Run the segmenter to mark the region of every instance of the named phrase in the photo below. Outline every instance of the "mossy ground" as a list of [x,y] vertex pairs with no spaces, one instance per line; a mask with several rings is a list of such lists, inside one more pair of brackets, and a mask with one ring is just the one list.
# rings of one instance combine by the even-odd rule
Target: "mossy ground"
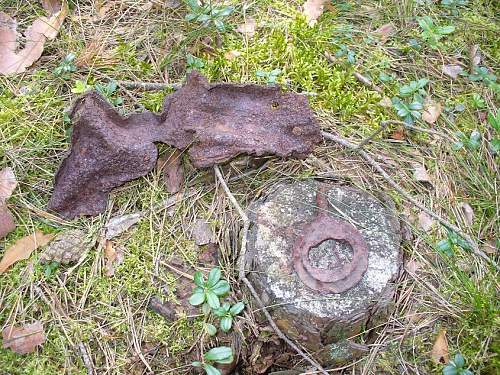
[[[86,370],[74,343],[85,342],[98,374],[144,373],[146,364],[135,359],[140,350],[157,346],[156,351],[144,353],[144,360],[156,374],[188,371],[183,360],[186,350],[199,341],[202,324],[184,319],[171,324],[145,308],[150,295],[168,295],[183,279],[160,264],[176,258],[193,265],[199,251],[184,229],[197,216],[211,221],[223,254],[223,270],[229,279],[234,275],[234,256],[238,219],[221,190],[215,186],[211,171],[187,168],[186,187],[192,196],[176,206],[173,215],[151,208],[168,197],[156,171],[117,190],[112,196],[108,212],[98,217],[62,222],[45,212],[56,171],[70,142],[71,127],[63,111],[77,94],[71,93],[77,79],[90,85],[116,80],[151,81],[173,83],[183,81],[188,53],[202,60],[201,70],[211,81],[264,82],[255,72],[282,69],[276,81],[286,90],[307,93],[324,130],[344,135],[356,142],[372,133],[384,119],[398,119],[393,109],[379,105],[382,98],[396,95],[400,86],[421,77],[432,80],[426,91],[449,109],[460,103],[465,109],[454,116],[445,111],[433,128],[447,135],[443,138],[419,132],[406,132],[402,140],[390,138],[399,125],[391,125],[366,147],[407,191],[481,242],[498,239],[498,162],[487,147],[494,130],[478,118],[485,112],[498,110],[498,95],[486,85],[460,77],[453,81],[441,73],[442,63],[454,63],[457,56],[467,69],[469,45],[478,44],[483,54],[482,66],[496,67],[500,59],[500,29],[495,1],[474,0],[454,14],[435,1],[334,1],[315,27],[309,27],[300,11],[301,1],[262,0],[250,2],[232,2],[237,9],[225,22],[234,27],[252,16],[259,25],[252,39],[231,30],[221,33],[185,20],[186,8],[144,7],[150,1],[114,0],[106,14],[100,18],[94,1],[70,1],[72,11],[56,40],[47,44],[43,57],[24,74],[0,79],[0,168],[12,166],[20,183],[9,204],[16,217],[18,229],[0,242],[1,250],[35,229],[57,233],[73,227],[82,228],[96,244],[110,215],[152,209],[140,223],[116,241],[126,248],[125,258],[112,277],[105,277],[103,247],[94,246],[80,266],[67,274],[71,267],[61,266],[48,278],[38,261],[39,251],[0,276],[0,324],[43,321],[49,340],[36,353],[20,356],[0,348],[0,374],[86,374]],[[498,374],[499,328],[498,274],[472,254],[458,248],[451,258],[436,253],[436,244],[447,232],[437,226],[426,234],[411,220],[419,213],[396,193],[391,193],[403,218],[411,224],[414,237],[404,245],[406,257],[419,263],[420,269],[401,278],[396,310],[366,358],[350,367],[370,373],[440,373],[443,366],[433,364],[429,354],[439,328],[446,328],[451,353],[461,352],[475,374]],[[305,161],[270,160],[265,171],[239,179],[230,187],[242,204],[246,204],[277,180],[333,175],[362,187],[387,189],[384,181],[354,155],[332,144],[323,144]],[[145,92],[120,88],[112,97],[123,97],[122,114],[146,108],[158,112],[167,91]],[[443,39],[437,50],[423,43],[414,17],[429,15],[440,25],[454,24],[456,31]],[[0,0],[0,9],[16,17],[21,31],[44,11],[35,1]],[[480,149],[452,151],[454,132],[461,131],[468,135],[475,128],[483,135]],[[78,70],[64,78],[55,76],[54,70],[71,51],[77,55]],[[424,164],[433,178],[432,186],[416,183],[412,178],[413,162]],[[390,21],[397,30],[385,44],[378,43],[372,32]],[[324,57],[325,51],[333,55],[344,45],[355,54],[355,64],[349,64],[343,55],[334,64]],[[370,78],[384,90],[382,95],[356,81],[354,70]],[[468,226],[458,204],[466,202],[475,210],[474,224]],[[55,301],[68,317],[62,318],[40,298],[36,289]],[[474,107],[473,94],[481,95],[485,108]],[[395,75],[391,82],[381,82],[380,73]],[[232,176],[239,175],[235,165],[225,171]],[[239,56],[228,60],[226,52],[239,51]],[[420,49],[410,47],[410,39],[418,40]],[[430,126],[420,120],[417,125],[426,129]]]

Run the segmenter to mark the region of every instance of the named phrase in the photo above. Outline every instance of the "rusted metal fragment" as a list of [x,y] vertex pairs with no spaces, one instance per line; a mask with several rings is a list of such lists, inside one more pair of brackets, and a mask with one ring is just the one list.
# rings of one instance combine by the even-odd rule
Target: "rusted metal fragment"
[[97,215],[105,210],[109,192],[114,188],[126,182],[147,174],[155,165],[157,157],[157,149],[153,141],[158,138],[159,118],[154,114],[147,112],[132,115],[127,118],[121,117],[105,99],[95,92],[91,92],[80,98],[76,103],[71,114],[74,125],[72,139],[71,153],[63,162],[56,176],[54,191],[49,204],[49,208],[57,212],[63,217],[70,219],[82,215]]
[[194,71],[188,76],[186,85],[166,99],[164,106],[164,126],[167,130],[163,141],[178,148],[189,148],[188,153],[195,167],[207,167],[224,162],[240,154],[265,155],[276,155],[282,157],[304,157],[311,153],[315,144],[321,141],[320,130],[305,96],[292,93],[283,93],[278,87],[264,86],[252,84],[231,84],[225,83],[209,84],[205,77]]
[[81,97],[74,106],[71,115],[74,125],[71,152],[62,164],[56,176],[54,191],[48,207],[68,219],[83,215],[96,215],[105,210],[109,192],[117,186],[146,174],[154,167],[158,155],[154,142],[161,142],[180,149],[186,149],[195,167],[207,167],[224,162],[240,154],[265,155],[275,155],[283,157],[305,157],[321,139],[320,130],[305,97],[292,93],[282,93],[279,88],[249,84],[245,85],[229,84],[209,84],[205,78],[195,71],[188,76],[186,85],[165,99],[164,109],[161,115],[146,112],[125,118],[119,115],[105,99],[95,92],[91,92]]
[[[303,233],[297,240],[294,246],[292,255],[294,268],[297,273],[303,282],[311,288],[323,292],[332,293],[340,293],[351,288],[359,282],[366,271],[368,263],[368,248],[366,243],[359,231],[351,224],[328,216],[324,214],[320,214],[313,222],[303,228]],[[309,253],[312,248],[329,239],[338,240],[344,240],[350,244],[353,250],[352,260],[349,262],[331,269],[326,269],[312,266],[309,259]]]

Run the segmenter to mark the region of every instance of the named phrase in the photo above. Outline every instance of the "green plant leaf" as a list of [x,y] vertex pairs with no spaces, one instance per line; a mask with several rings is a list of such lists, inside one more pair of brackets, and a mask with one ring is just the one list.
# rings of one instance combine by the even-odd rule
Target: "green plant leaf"
[[217,331],[216,327],[213,324],[207,323],[205,326],[207,333],[211,336],[212,336],[216,335]]
[[500,110],[498,110],[496,114],[496,116],[493,112],[489,112],[488,115],[487,120],[488,118],[488,122],[491,126],[493,128],[497,131],[500,132]]
[[232,357],[233,353],[231,347],[222,346],[220,347],[216,347],[211,349],[207,352],[204,355],[205,360],[214,362],[221,363],[220,361],[222,361]]
[[447,365],[447,366],[443,368],[443,375],[458,375],[458,371],[457,370],[454,366],[450,365]]
[[201,368],[203,364],[199,361],[194,361],[190,364],[194,367],[198,367]]
[[189,303],[194,306],[197,306],[201,304],[206,301],[205,300],[206,296],[205,293],[194,293],[189,299]]
[[226,332],[230,331],[230,330],[232,326],[232,320],[233,320],[231,316],[227,316],[223,318],[222,318],[220,322],[220,326],[222,330],[222,331]]
[[230,287],[229,283],[225,280],[221,280],[217,282],[217,283],[211,290],[218,296],[222,296],[226,294],[230,291]]
[[227,313],[225,309],[221,307],[218,308],[213,310],[214,314],[218,317],[222,317],[221,318],[227,315]]
[[438,27],[437,32],[441,34],[450,34],[454,32],[455,31],[455,27],[451,25],[449,26]]
[[207,375],[221,375],[221,371],[209,364],[205,364],[203,367]]
[[457,353],[454,358],[454,362],[455,366],[462,368],[465,364],[465,360],[461,353]]
[[203,287],[204,285],[204,279],[203,275],[200,271],[196,271],[194,275],[194,283],[199,287]]
[[496,138],[491,140],[490,145],[491,151],[496,154],[500,154],[500,139],[499,139]]
[[208,276],[208,279],[207,284],[209,288],[214,287],[221,278],[221,272],[219,268],[217,267],[211,270]]
[[211,311],[211,307],[205,302],[202,306],[202,312],[204,315],[208,315]]
[[220,306],[220,302],[218,297],[214,292],[209,290],[209,291],[206,292],[206,299],[209,306],[213,309],[218,309]]
[[230,311],[231,315],[235,316],[242,312],[245,307],[245,304],[242,302],[238,302],[231,307],[229,311]]
[[436,246],[437,251],[438,251],[448,256],[454,256],[453,245],[449,239],[444,239],[440,241],[439,241],[437,245]]

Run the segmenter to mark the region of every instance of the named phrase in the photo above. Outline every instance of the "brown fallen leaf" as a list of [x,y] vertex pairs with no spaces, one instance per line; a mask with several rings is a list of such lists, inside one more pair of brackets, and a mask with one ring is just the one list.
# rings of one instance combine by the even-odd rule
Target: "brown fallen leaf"
[[2,330],[3,348],[9,348],[16,353],[21,354],[27,354],[35,351],[36,346],[43,344],[46,340],[46,336],[43,329],[41,322],[37,321],[34,323],[19,327],[13,326],[7,326]]
[[28,259],[33,251],[40,247],[45,245],[50,242],[53,238],[55,234],[45,234],[38,230],[33,234],[31,234],[22,238],[17,241],[10,247],[6,250],[4,255],[0,263],[0,274],[4,273],[11,265],[21,260]]
[[385,96],[385,97],[382,98],[378,104],[383,107],[390,108],[392,108],[392,102],[390,98]]
[[430,124],[434,124],[440,116],[443,109],[441,104],[437,102],[430,100],[425,105],[424,110],[422,114],[422,119],[428,123]]
[[256,25],[256,21],[252,18],[250,18],[246,20],[246,22],[237,26],[236,31],[240,33],[249,38],[251,38],[255,35]]
[[42,5],[44,9],[48,11],[51,15],[56,13],[60,11],[62,7],[62,3],[61,0],[41,0]]
[[11,213],[8,208],[4,205],[0,204],[0,239],[4,237],[9,233],[13,231],[16,228],[13,215]]
[[304,8],[303,12],[306,18],[307,22],[309,26],[313,26],[317,23],[317,19],[324,13],[326,3],[329,3],[329,0],[307,0],[304,4],[303,8]]
[[235,59],[240,56],[241,56],[241,52],[240,52],[236,50],[231,50],[227,52],[224,55],[225,59],[230,61]]
[[[0,171],[0,204],[2,204],[11,196],[17,185],[17,181],[14,173],[11,168],[7,167]],[[0,15],[1,17],[1,12]]]
[[15,229],[15,224],[13,216],[7,207],[5,203],[7,199],[11,196],[17,185],[17,181],[12,169],[7,167],[0,171],[0,239],[4,237]]
[[46,40],[51,40],[56,37],[68,12],[68,6],[66,0],[63,0],[61,10],[49,17],[38,17],[29,28],[25,32],[26,43],[23,49],[16,51],[18,47],[18,41],[17,24],[10,16],[0,11],[0,74],[9,75],[23,72],[36,61],[40,58],[43,52]]
[[182,164],[182,152],[176,149],[165,157],[161,158],[159,161],[160,166],[163,168],[163,174],[165,185],[167,192],[172,193],[176,193],[180,191],[182,187],[184,180],[184,172]]
[[381,42],[385,43],[391,35],[393,35],[395,31],[395,27],[392,23],[388,23],[381,26],[373,32],[380,37]]
[[59,233],[43,252],[40,256],[40,262],[45,263],[53,261],[64,264],[67,264],[71,262],[77,262],[88,247],[88,243],[86,240],[85,233],[79,229],[75,229],[60,233]]
[[406,139],[405,130],[403,127],[399,126],[390,134],[390,138],[395,140],[402,141]]
[[418,221],[420,226],[423,230],[427,232],[431,230],[434,224],[434,221],[432,217],[425,212],[423,211],[421,211],[418,216]]
[[405,265],[405,269],[408,273],[413,274],[415,274],[417,270],[418,270],[423,267],[423,264],[413,259],[410,259]]
[[127,230],[135,224],[144,216],[144,212],[137,212],[135,213],[122,215],[111,218],[105,225],[105,236],[107,240],[109,240],[121,234]]
[[416,163],[412,166],[414,166],[414,171],[413,176],[416,181],[423,182],[431,182],[431,179],[424,165],[418,164]]
[[449,355],[448,344],[446,336],[446,329],[441,329],[438,334],[435,341],[432,349],[431,356],[432,360],[437,364],[444,364],[448,363],[449,359]]
[[212,231],[209,225],[205,220],[201,219],[197,219],[192,227],[191,234],[197,246],[205,245],[211,242],[212,238]]
[[123,248],[119,246],[115,247],[112,241],[106,240],[105,246],[104,253],[106,260],[105,271],[106,269],[106,276],[110,277],[114,275],[115,267],[119,266],[123,261],[124,257],[124,253]]
[[464,215],[465,223],[469,226],[471,226],[473,224],[475,213],[474,215],[474,211],[472,208],[469,204],[464,202],[465,203],[461,203],[459,206],[462,211]]
[[462,66],[453,64],[449,65],[443,65],[442,68],[442,73],[446,75],[453,79],[455,79],[457,78],[459,74],[463,72],[463,70]]

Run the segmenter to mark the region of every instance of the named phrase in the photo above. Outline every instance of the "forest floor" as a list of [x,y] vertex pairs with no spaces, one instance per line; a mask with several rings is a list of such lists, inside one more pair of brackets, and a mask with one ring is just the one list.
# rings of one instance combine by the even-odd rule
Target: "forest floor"
[[[241,221],[211,169],[195,169],[184,159],[185,179],[180,197],[170,210],[158,206],[171,196],[164,188],[160,168],[113,191],[106,213],[65,222],[46,210],[56,172],[70,145],[71,124],[64,112],[74,98],[87,89],[98,87],[122,114],[161,110],[163,99],[172,89],[149,91],[117,85],[116,81],[154,82],[168,84],[181,83],[189,69],[197,69],[211,81],[277,84],[287,91],[306,93],[323,130],[359,143],[379,128],[384,120],[394,120],[364,147],[396,182],[416,200],[455,225],[472,238],[491,260],[497,259],[499,239],[499,85],[494,74],[500,60],[500,23],[496,0],[444,1],[409,0],[332,1],[313,27],[307,23],[300,0],[213,1],[213,6],[234,7],[204,25],[185,16],[193,11],[184,2],[157,0],[69,1],[70,11],[56,39],[47,42],[43,56],[24,73],[0,78],[0,168],[12,167],[19,184],[7,205],[18,222],[16,230],[0,241],[0,254],[19,239],[38,229],[48,234],[81,228],[91,246],[78,266],[38,263],[41,251],[35,251],[29,260],[19,261],[0,277],[0,327],[42,321],[48,340],[35,352],[24,356],[0,347],[0,374],[88,374],[85,352],[96,374],[179,374],[193,371],[189,363],[218,342],[205,334],[204,318],[183,316],[172,323],[147,307],[152,295],[168,300],[179,286],[191,282],[170,266],[181,262],[207,272],[197,261],[204,248],[196,245],[187,229],[199,218],[208,221],[215,235],[223,275],[246,303],[249,299],[244,288],[238,284],[236,259]],[[403,244],[405,269],[398,281],[395,311],[378,331],[376,341],[369,344],[369,354],[338,369],[339,373],[388,374],[441,374],[445,365],[432,360],[436,338],[445,332],[450,359],[460,354],[473,374],[496,374],[500,367],[498,272],[444,227],[421,212],[396,191],[357,154],[326,140],[306,160],[267,158],[265,168],[249,171],[242,158],[223,167],[224,177],[236,198],[244,208],[278,181],[299,181],[326,177],[369,190],[385,190],[395,201],[400,218],[410,229]],[[123,262],[107,277],[102,230],[110,217],[139,211],[147,212],[137,224],[113,240],[113,246],[123,249]],[[37,1],[0,0],[0,9],[17,20],[21,31],[46,12]],[[260,334],[249,305],[236,326],[243,336],[242,348]],[[355,74],[371,79],[371,84],[364,84]],[[160,154],[169,154],[170,148],[160,145]],[[433,20],[426,32],[420,24]],[[237,31],[238,25],[246,25],[246,33]]]

